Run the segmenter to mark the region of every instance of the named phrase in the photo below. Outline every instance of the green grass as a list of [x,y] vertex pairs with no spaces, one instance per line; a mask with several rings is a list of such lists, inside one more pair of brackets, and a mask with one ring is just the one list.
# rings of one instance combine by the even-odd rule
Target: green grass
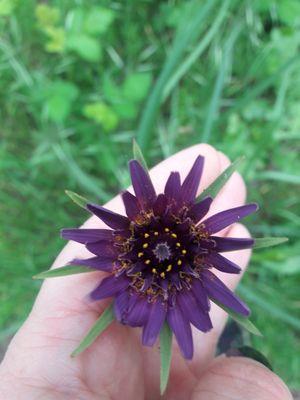
[[161,1],[154,10],[152,1],[101,1],[84,2],[51,0],[46,3],[14,1],[0,3],[0,99],[1,133],[0,156],[0,257],[0,341],[13,332],[29,311],[40,284],[30,277],[48,268],[63,245],[58,233],[60,228],[79,225],[86,217],[84,211],[74,205],[64,193],[65,188],[78,193],[94,201],[104,202],[128,183],[126,163],[131,154],[131,139],[136,136],[144,150],[149,165],[187,146],[203,141],[209,142],[234,160],[243,155],[247,157],[240,169],[247,183],[249,200],[260,203],[260,212],[246,223],[254,236],[289,236],[289,242],[279,247],[256,251],[240,291],[253,309],[253,320],[265,337],[253,339],[254,345],[268,356],[275,369],[291,387],[299,387],[299,326],[300,308],[299,295],[300,275],[299,242],[300,220],[299,214],[300,126],[299,106],[300,98],[300,62],[299,49],[300,27],[300,3],[296,0]]

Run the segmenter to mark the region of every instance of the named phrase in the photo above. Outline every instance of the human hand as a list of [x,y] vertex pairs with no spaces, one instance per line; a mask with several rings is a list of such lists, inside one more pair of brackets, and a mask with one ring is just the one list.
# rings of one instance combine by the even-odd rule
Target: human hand
[[[89,400],[100,399],[107,400],[121,397],[125,400],[138,399],[152,400],[159,398],[159,353],[157,344],[153,349],[141,346],[139,329],[133,329],[115,322],[82,354],[74,359],[70,357],[71,353],[107,305],[106,301],[91,303],[86,297],[105,273],[95,271],[91,274],[82,274],[48,280],[44,283],[29,317],[11,342],[5,358],[0,367],[0,398],[7,400],[64,399]],[[212,304],[211,316],[214,328],[208,333],[202,333],[197,330],[193,331],[195,351],[193,360],[188,362],[182,357],[174,340],[170,378],[168,388],[163,398],[175,400],[187,399],[202,400],[242,399],[247,400],[287,400],[293,398],[282,381],[264,366],[252,360],[238,357],[226,358],[222,356],[214,359],[215,346],[226,322],[226,313],[216,305]],[[162,190],[170,171],[177,170],[184,178],[198,154],[205,156],[204,172],[199,192],[209,185],[229,164],[228,158],[210,146],[201,144],[185,150],[169,158],[152,169],[151,176],[158,193]],[[213,202],[209,215],[225,209],[241,205],[245,202],[246,192],[244,183],[239,174],[235,173]],[[59,255],[53,267],[62,266],[74,258],[87,258],[91,254],[81,245],[70,241]],[[237,252],[226,253],[226,257],[235,262],[244,270],[250,257],[250,249]],[[235,224],[217,235],[236,237],[248,237],[249,233],[243,225]],[[232,289],[237,285],[240,275],[231,275],[216,271],[215,274],[222,277],[223,282]],[[108,208],[123,214],[123,203],[118,195],[107,204]],[[85,228],[104,228],[104,224],[97,217],[92,217],[84,224]]]

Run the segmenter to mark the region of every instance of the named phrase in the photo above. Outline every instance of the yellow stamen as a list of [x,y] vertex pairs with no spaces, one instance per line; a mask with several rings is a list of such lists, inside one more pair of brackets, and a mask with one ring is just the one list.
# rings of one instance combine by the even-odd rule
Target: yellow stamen
[[168,228],[163,229],[166,231],[164,232],[169,232],[171,230]]
[[144,254],[143,252],[139,252],[138,254],[138,258],[142,257]]
[[170,235],[174,238],[177,238],[177,234],[173,233]]
[[151,236],[147,233],[145,233],[144,236],[145,238],[149,238],[147,237]]
[[157,269],[156,268],[152,268],[152,273],[156,274],[157,273]]
[[181,245],[178,241],[176,244],[177,247],[180,247]]
[[178,266],[182,265],[182,260],[178,260],[177,265],[180,265]]
[[145,262],[146,265],[149,265],[151,261],[150,259],[147,259]]
[[158,236],[159,232],[158,234],[158,231],[155,231],[154,234],[156,236]]
[[166,270],[168,272],[170,272],[172,269],[172,265],[171,264],[169,265],[168,266]]
[[163,278],[165,278],[165,272],[163,272],[159,275]]
[[145,249],[150,245],[148,243],[144,243],[142,247]]
[[183,252],[181,253],[185,255],[187,252],[184,248],[181,252]]

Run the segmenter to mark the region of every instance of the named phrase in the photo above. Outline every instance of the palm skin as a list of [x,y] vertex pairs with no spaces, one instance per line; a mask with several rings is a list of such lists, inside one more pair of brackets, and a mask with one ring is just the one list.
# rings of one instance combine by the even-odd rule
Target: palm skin
[[[91,303],[86,296],[96,285],[102,277],[102,271],[48,280],[44,283],[29,317],[11,342],[5,358],[0,367],[0,398],[8,400],[33,400],[37,399],[54,400],[74,399],[78,400],[139,399],[152,400],[159,399],[159,351],[157,343],[153,349],[141,346],[140,330],[127,327],[115,322],[83,353],[74,359],[69,356],[108,303],[104,301]],[[187,362],[183,359],[174,340],[170,379],[164,399],[220,400],[231,399],[284,400],[292,398],[284,383],[273,373],[257,362],[243,358],[214,358],[215,345],[226,321],[226,315],[218,306],[213,306],[211,313],[214,328],[210,333],[203,334],[197,330],[193,331],[195,350],[194,360]],[[209,185],[229,164],[228,158],[210,146],[201,144],[176,154],[152,169],[151,176],[158,193],[162,190],[170,171],[177,170],[184,177],[198,154],[205,155],[204,173],[199,192]],[[245,184],[239,174],[235,173],[213,202],[210,214],[243,204],[246,196]],[[67,244],[54,263],[54,268],[64,265],[73,258],[88,257],[89,253],[82,245],[73,242]],[[237,252],[227,253],[227,257],[245,269],[250,256],[249,249]],[[246,237],[250,235],[242,225],[236,224],[218,235],[236,237]],[[230,288],[234,288],[241,276],[218,273]],[[120,212],[124,212],[120,196],[107,203],[107,207]],[[104,227],[103,223],[93,216],[83,226],[88,227]]]

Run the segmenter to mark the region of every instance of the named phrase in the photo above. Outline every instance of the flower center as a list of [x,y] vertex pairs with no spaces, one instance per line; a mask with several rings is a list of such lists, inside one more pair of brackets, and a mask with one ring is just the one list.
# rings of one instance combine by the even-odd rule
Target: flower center
[[157,244],[153,251],[153,252],[156,257],[160,262],[166,260],[170,259],[171,255],[172,255],[171,252],[169,245],[165,242],[161,242]]

